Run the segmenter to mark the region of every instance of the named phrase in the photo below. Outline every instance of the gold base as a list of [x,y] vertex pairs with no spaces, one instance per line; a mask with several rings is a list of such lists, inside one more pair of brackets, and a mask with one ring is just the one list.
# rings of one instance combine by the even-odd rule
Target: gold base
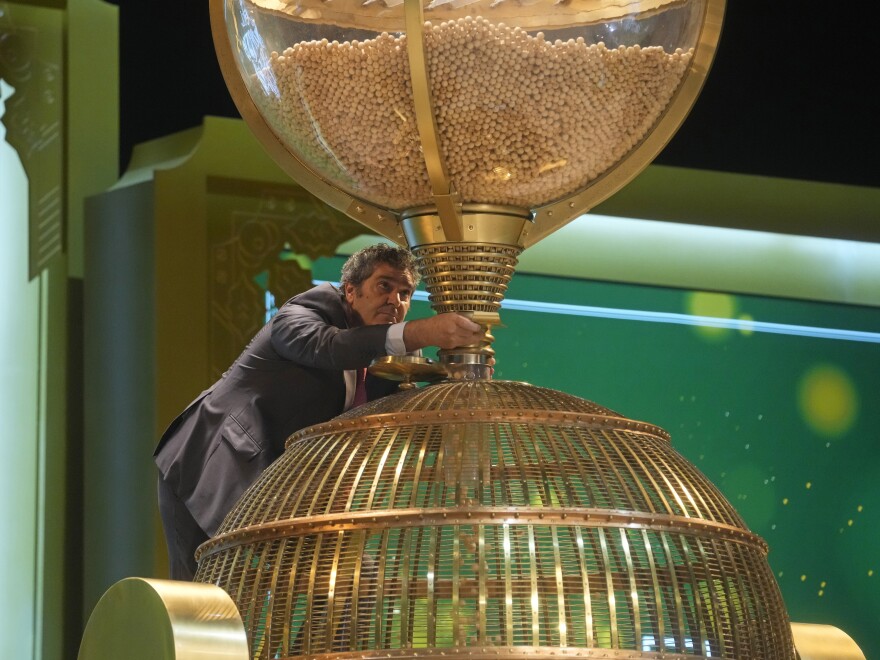
[[131,660],[194,660],[210,658],[220,660],[248,660],[250,656],[244,625],[234,602],[227,592],[215,585],[178,581],[135,578],[122,579],[109,588],[99,601],[90,617],[81,642],[78,660],[106,660],[112,658]]

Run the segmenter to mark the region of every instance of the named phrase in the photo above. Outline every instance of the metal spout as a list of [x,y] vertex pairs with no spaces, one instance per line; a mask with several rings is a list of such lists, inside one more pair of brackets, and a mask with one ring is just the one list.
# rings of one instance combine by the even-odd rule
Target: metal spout
[[472,345],[441,350],[437,356],[452,380],[488,379],[492,377],[494,356],[492,329],[501,325],[500,307],[522,250],[522,236],[532,222],[528,210],[509,207],[466,206],[462,208],[463,240],[453,241],[446,235],[435,208],[413,209],[404,214],[403,225],[407,239],[428,292],[432,309],[437,313],[453,312],[467,316],[485,328],[482,340]]

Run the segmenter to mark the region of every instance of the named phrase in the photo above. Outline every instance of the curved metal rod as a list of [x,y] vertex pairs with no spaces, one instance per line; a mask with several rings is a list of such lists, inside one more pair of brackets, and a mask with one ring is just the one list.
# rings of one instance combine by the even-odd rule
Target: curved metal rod
[[463,230],[460,207],[460,200],[452,185],[439,145],[439,138],[430,86],[424,42],[424,14],[421,0],[405,0],[405,19],[407,39],[407,47],[417,127],[420,137],[433,197],[438,210],[438,214],[446,239],[453,242],[463,241]]

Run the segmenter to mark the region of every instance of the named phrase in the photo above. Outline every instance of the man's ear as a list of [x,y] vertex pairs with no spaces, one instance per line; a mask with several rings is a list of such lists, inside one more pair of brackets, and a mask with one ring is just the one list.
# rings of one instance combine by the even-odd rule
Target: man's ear
[[353,284],[349,283],[344,284],[344,293],[346,301],[350,304],[353,302],[355,296],[356,288]]

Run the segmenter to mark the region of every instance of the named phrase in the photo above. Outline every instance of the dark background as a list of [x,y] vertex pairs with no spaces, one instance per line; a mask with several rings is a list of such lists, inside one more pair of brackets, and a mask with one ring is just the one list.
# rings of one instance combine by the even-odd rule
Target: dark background
[[[786,3],[728,0],[718,53],[703,91],[681,129],[655,162],[665,165],[875,187],[880,187],[878,123],[880,116],[877,87],[880,82],[880,50],[873,20],[844,6],[825,3]],[[207,0],[115,0],[120,9],[121,122],[120,169],[126,170],[134,144],[200,125],[204,115],[239,117],[224,83],[214,53]]]

